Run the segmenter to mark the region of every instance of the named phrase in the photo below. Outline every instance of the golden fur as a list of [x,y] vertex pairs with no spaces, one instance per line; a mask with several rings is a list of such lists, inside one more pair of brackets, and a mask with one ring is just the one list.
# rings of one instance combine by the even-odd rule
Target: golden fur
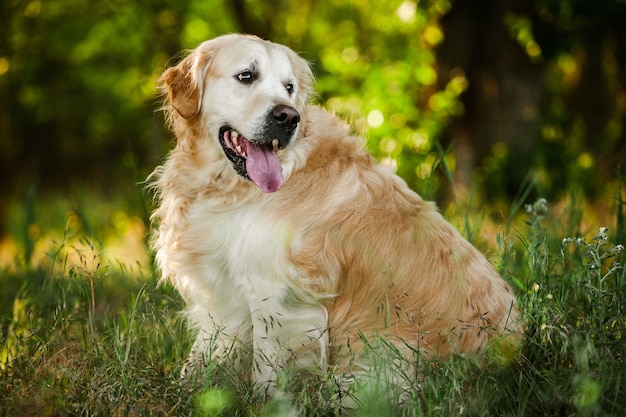
[[[377,164],[343,123],[319,107],[307,104],[312,76],[306,62],[286,47],[248,36],[228,35],[203,43],[178,65],[167,70],[160,80],[167,95],[165,112],[178,142],[164,165],[156,169],[152,179],[159,205],[152,218],[156,226],[153,243],[162,277],[171,281],[187,302],[189,320],[199,333],[189,358],[192,367],[207,360],[238,361],[243,373],[250,368],[256,382],[274,384],[277,371],[289,361],[304,366],[329,366],[338,370],[354,370],[353,359],[363,350],[363,338],[381,337],[405,353],[417,348],[426,355],[446,357],[454,353],[478,354],[502,338],[512,345],[518,344],[522,331],[516,301],[511,290],[488,261],[439,214],[434,206],[409,189],[403,180]],[[276,150],[285,182],[276,192],[266,193],[236,172],[219,143],[220,125],[233,125],[248,138],[265,111],[278,103],[296,109],[301,119],[287,147]],[[233,77],[252,59],[259,80],[244,86]],[[246,348],[252,350],[253,358],[235,353]],[[292,81],[294,90],[282,91]]]

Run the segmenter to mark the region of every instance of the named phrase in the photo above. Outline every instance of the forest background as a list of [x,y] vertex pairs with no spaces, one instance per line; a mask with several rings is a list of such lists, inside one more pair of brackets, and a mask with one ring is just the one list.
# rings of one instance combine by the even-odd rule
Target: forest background
[[[4,1],[0,15],[0,220],[0,236],[6,236],[12,226],[8,218],[10,209],[37,190],[37,196],[64,195],[70,200],[82,192],[95,193],[106,198],[137,193],[137,185],[162,159],[172,141],[160,114],[156,82],[162,71],[181,57],[181,52],[222,33],[245,32],[288,45],[309,60],[317,77],[317,102],[349,120],[368,140],[368,147],[378,158],[393,163],[412,188],[445,206],[456,197],[470,194],[492,213],[506,211],[514,197],[530,186],[529,197],[542,196],[553,202],[574,191],[592,204],[613,199],[619,164],[626,161],[626,2],[579,0],[382,1],[173,1],[157,0],[140,2],[121,0],[94,3],[82,0]],[[123,210],[137,210],[136,200]]]
[[[623,171],[626,160],[626,0],[385,0],[275,0],[144,0],[0,0],[0,415],[78,415],[99,415],[132,415],[150,409],[198,411],[195,396],[181,406],[181,388],[172,388],[189,345],[183,325],[175,318],[183,303],[167,286],[158,288],[147,243],[152,202],[142,183],[174,143],[164,124],[157,84],[160,74],[202,41],[230,32],[250,33],[289,46],[309,61],[317,79],[313,100],[347,120],[379,160],[392,166],[422,196],[436,201],[448,219],[493,260],[505,278],[514,285],[526,314],[528,340],[521,364],[506,374],[482,373],[485,384],[459,384],[444,378],[447,390],[423,391],[413,399],[446,416],[474,407],[476,415],[588,415],[624,412],[626,287],[623,244],[626,240],[626,190]],[[503,400],[487,400],[481,389]]]

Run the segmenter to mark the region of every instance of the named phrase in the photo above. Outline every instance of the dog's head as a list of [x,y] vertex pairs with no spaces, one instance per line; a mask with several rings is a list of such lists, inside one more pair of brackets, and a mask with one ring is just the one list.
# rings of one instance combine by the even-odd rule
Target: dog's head
[[307,63],[289,48],[256,37],[243,35],[225,35],[203,43],[177,65],[165,71],[160,80],[167,96],[173,116],[183,118],[189,126],[201,127],[208,137],[201,140],[211,140],[226,156],[237,174],[252,181],[264,192],[274,192],[282,186],[284,180],[279,154],[296,138],[300,125],[300,118],[307,101],[312,81],[312,73]]

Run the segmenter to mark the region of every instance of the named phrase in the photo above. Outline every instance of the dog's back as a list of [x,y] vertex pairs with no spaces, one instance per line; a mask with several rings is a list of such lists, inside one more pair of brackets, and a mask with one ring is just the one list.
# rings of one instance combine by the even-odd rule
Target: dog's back
[[347,351],[359,352],[364,344],[363,337],[384,337],[402,347],[413,346],[426,355],[445,357],[453,353],[478,354],[492,342],[516,345],[523,333],[515,298],[510,288],[481,253],[465,240],[438,212],[432,203],[424,201],[387,168],[377,165],[361,145],[361,140],[347,135],[348,129],[339,121],[319,108],[309,107],[304,116],[305,123],[302,141],[315,144],[304,167],[293,174],[281,195],[277,194],[269,208],[295,225],[294,234],[300,237],[291,254],[291,260],[306,276],[303,286],[308,291],[335,295],[325,301],[329,316],[330,358],[344,358]]

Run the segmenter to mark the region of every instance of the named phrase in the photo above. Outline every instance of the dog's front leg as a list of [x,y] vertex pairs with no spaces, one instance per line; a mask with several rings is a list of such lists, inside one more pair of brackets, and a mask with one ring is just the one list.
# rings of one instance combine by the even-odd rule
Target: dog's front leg
[[189,311],[189,316],[198,327],[198,333],[182,372],[182,377],[187,377],[197,370],[202,370],[210,362],[233,365],[237,371],[245,371],[249,366],[242,365],[247,362],[245,346],[249,346],[251,339],[251,324],[249,315],[245,314],[245,306],[228,310],[215,309],[211,312],[198,307]]
[[320,305],[307,304],[285,305],[278,300],[270,298],[263,300],[258,309],[253,312],[254,378],[256,383],[271,396],[276,390],[279,375],[286,365],[293,365],[298,368],[315,369],[324,369],[327,363],[328,345],[328,318],[326,309]]

